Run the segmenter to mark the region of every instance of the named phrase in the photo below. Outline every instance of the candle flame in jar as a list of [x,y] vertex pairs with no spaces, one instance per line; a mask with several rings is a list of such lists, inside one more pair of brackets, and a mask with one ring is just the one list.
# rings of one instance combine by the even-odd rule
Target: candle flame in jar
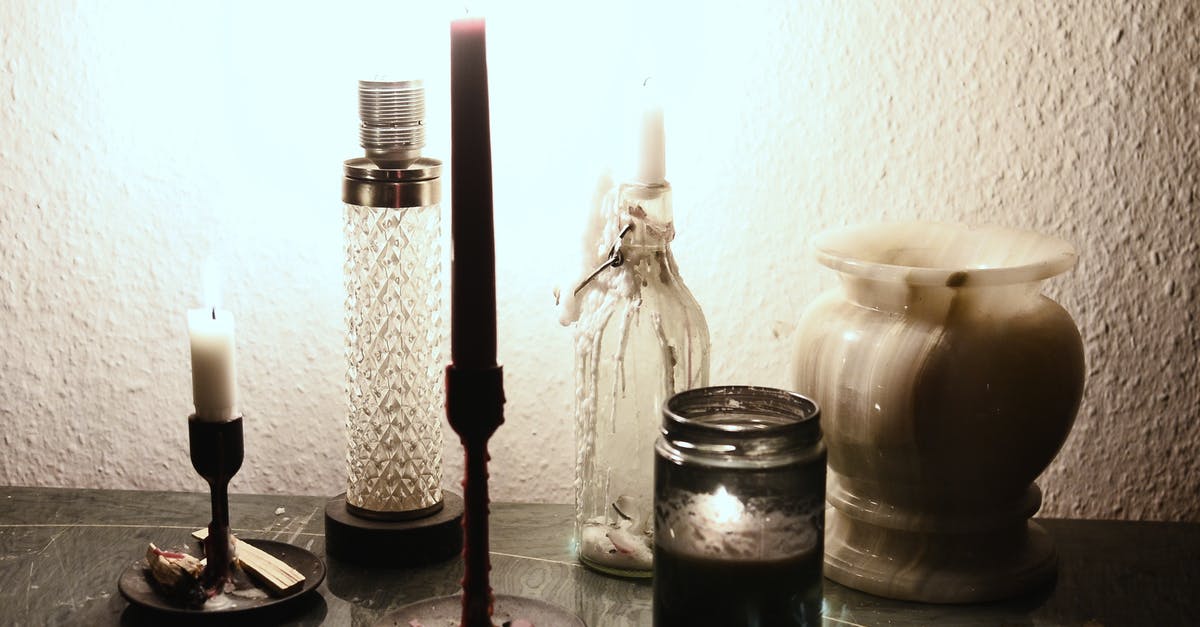
[[718,524],[728,524],[740,521],[744,513],[745,508],[739,499],[729,493],[723,485],[718,487],[717,491],[703,500],[700,506],[705,517]]

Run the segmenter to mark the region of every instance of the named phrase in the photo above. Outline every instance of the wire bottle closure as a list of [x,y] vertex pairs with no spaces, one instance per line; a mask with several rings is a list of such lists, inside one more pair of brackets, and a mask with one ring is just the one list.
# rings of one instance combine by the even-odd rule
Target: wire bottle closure
[[625,226],[620,232],[614,242],[610,247],[607,259],[576,286],[573,292],[575,296],[589,283],[598,277],[603,270],[610,267],[614,268],[619,267],[624,263],[625,259],[621,247],[624,237],[632,230],[634,225],[631,223]]

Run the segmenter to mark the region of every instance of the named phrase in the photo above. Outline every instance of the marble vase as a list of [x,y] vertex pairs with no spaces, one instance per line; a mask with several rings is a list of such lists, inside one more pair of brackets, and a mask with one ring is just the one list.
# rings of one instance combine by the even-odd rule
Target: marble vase
[[1042,281],[1071,269],[1077,257],[1072,246],[1062,240],[1026,231],[928,223],[856,226],[825,233],[815,239],[817,261],[838,272],[842,283],[809,306],[799,323],[793,366],[794,389],[815,399],[822,406],[828,461],[825,575],[838,583],[880,596],[927,602],[979,602],[1017,595],[1048,583],[1055,574],[1056,556],[1049,536],[1029,518],[1041,507],[1041,493],[1034,481],[1058,452],[1072,425],[1083,391],[1084,359],[1080,334],[1069,313],[1041,293]]

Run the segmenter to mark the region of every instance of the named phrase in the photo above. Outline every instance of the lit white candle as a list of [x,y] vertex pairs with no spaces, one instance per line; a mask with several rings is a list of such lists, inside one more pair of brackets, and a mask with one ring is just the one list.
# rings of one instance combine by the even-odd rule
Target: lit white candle
[[666,184],[666,163],[664,115],[661,106],[656,103],[646,105],[642,115],[640,150],[640,157],[637,170],[636,181],[644,185],[657,186]]
[[[234,332],[234,319],[230,312],[219,308],[214,304],[207,307],[188,311],[188,323],[191,349],[193,390],[196,419],[208,421],[228,421],[237,416],[237,397]],[[210,276],[206,276],[206,302],[216,303],[214,284]]]

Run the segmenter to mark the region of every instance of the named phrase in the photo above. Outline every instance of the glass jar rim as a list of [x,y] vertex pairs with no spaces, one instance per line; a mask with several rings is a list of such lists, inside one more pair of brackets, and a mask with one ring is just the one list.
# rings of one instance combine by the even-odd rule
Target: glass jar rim
[[1073,268],[1077,260],[1076,250],[1071,244],[1059,238],[1027,230],[995,226],[974,226],[958,223],[924,222],[916,221],[857,225],[825,231],[815,237],[812,245],[819,263],[844,274],[866,279],[916,285],[958,287],[1016,284],[1044,280]]
[[[664,440],[692,449],[697,452],[732,453],[739,451],[753,454],[757,451],[775,453],[791,448],[809,446],[821,440],[820,409],[815,401],[795,392],[760,386],[731,385],[697,388],[677,393],[664,403],[662,433]],[[760,442],[765,446],[745,446],[753,442]]]

